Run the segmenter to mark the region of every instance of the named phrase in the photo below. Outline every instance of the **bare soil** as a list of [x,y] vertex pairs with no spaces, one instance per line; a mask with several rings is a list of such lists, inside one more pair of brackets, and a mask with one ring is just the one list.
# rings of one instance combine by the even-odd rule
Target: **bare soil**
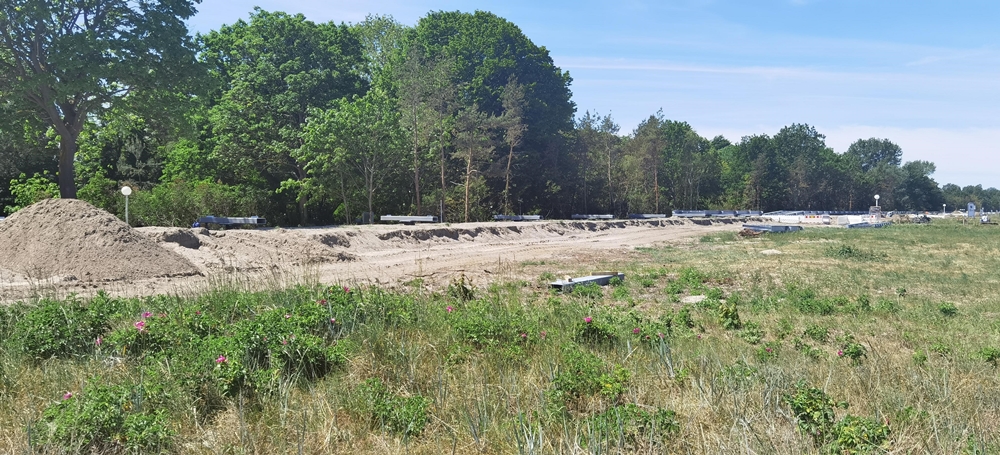
[[[703,220],[672,219],[648,220],[506,222],[413,225],[381,225],[305,228],[269,228],[250,230],[219,230],[153,227],[131,229],[105,211],[100,223],[81,225],[84,216],[46,226],[36,219],[37,235],[18,234],[7,240],[6,233],[19,233],[27,211],[34,209],[36,217],[56,210],[58,204],[40,202],[0,222],[0,302],[41,295],[63,296],[70,293],[89,295],[100,289],[114,295],[138,296],[162,293],[200,293],[214,286],[233,284],[248,288],[261,288],[307,282],[351,285],[374,284],[382,286],[419,285],[434,290],[464,275],[474,285],[484,285],[498,278],[535,280],[540,273],[571,274],[626,260],[638,247],[693,242],[700,236],[713,232],[737,234],[743,221],[731,219]],[[85,202],[75,201],[58,209],[68,212],[97,210]],[[112,266],[116,261],[128,265],[127,271]]]

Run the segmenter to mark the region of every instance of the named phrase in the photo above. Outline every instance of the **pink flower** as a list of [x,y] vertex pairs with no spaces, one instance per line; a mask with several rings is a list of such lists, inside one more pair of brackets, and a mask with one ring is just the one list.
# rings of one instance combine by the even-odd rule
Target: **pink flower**
[[765,348],[765,350],[767,353],[771,353],[772,352],[772,348],[768,347],[769,348]]
[[842,350],[838,350],[837,355],[839,356],[837,357],[841,357],[844,356],[844,352]]
[[67,400],[73,397],[73,394],[70,392],[68,392],[63,395],[63,400]]
[[143,312],[141,316],[144,319],[149,317],[153,314],[149,311],[145,311],[147,312]]
[[521,335],[520,335],[523,340],[526,340],[528,336],[527,333],[521,333]]
[[98,336],[95,341],[95,346],[100,347],[103,341],[102,337],[100,336]]
[[287,319],[291,318],[291,314],[285,314],[285,319]]
[[346,293],[350,293],[350,291],[349,287],[345,286],[344,285],[343,290]]
[[134,325],[138,330],[139,332],[143,332],[145,329],[145,322],[140,320],[141,321],[137,321]]
[[451,306],[447,306],[446,309],[447,312],[450,313],[453,311],[453,307]]
[[664,334],[662,332],[658,332],[658,334],[657,334],[659,338],[663,339],[664,338]]
[[330,322],[331,324],[335,324],[336,323],[336,319],[334,318],[330,318]]
[[327,304],[327,300],[326,299],[322,299],[318,301],[318,303],[319,305],[324,306]]
[[201,311],[196,311],[195,314],[197,316],[201,316],[202,312],[201,314]]
[[288,344],[288,340],[287,339],[283,339],[282,342],[283,345],[287,345]]
[[641,331],[642,330],[638,327],[637,327],[632,330],[633,334],[639,334]]
[[541,331],[543,332],[540,332],[540,337],[541,339],[545,339],[547,335],[545,331]]
[[701,334],[699,334],[697,335],[697,339],[701,340],[700,339],[702,338]]
[[214,361],[218,364],[226,363],[227,362],[227,358],[223,355],[221,355]]
[[592,321],[592,317],[588,316],[584,318],[584,320],[586,324],[590,324]]

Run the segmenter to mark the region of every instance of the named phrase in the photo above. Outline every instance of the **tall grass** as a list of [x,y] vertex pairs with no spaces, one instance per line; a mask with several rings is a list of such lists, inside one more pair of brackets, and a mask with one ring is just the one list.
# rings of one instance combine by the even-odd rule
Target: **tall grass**
[[[988,291],[1000,278],[1000,229],[946,224],[863,231],[821,228],[748,240],[715,235],[711,241],[642,250],[594,264],[508,264],[505,279],[474,289],[461,279],[439,292],[328,288],[314,283],[258,293],[227,285],[194,297],[112,298],[58,302],[63,308],[81,307],[92,313],[105,344],[74,345],[44,358],[32,356],[23,338],[46,301],[27,302],[2,309],[0,321],[0,453],[112,451],[202,453],[819,453],[846,447],[873,453],[995,453],[1000,451],[1000,378],[987,353],[1000,346],[996,293]],[[282,315],[308,329],[332,315],[336,321],[314,332],[323,349],[342,349],[344,363],[313,371],[315,357],[288,357],[302,363],[271,370],[253,384],[219,382],[240,351],[224,362],[198,361],[177,346],[225,347],[210,340],[240,340],[241,327],[287,327]],[[43,417],[94,398],[98,385],[121,385],[131,392],[122,406],[136,406],[136,390],[165,424],[162,442],[148,435],[108,436],[98,444],[85,442],[86,428],[65,428],[70,436],[53,439],[54,425],[72,424]],[[544,280],[521,280],[525,273],[553,273],[621,268],[629,276],[620,286],[563,295],[544,289]],[[817,388],[837,404],[822,435],[804,433],[790,403],[802,384]],[[151,312],[148,335],[163,335],[140,355],[134,342],[123,352],[110,350],[112,341],[128,335],[145,312]],[[862,425],[887,425],[889,436],[870,445],[841,439]],[[160,313],[172,329],[157,333]],[[830,252],[864,252],[864,260]],[[75,324],[55,317],[48,324]]]

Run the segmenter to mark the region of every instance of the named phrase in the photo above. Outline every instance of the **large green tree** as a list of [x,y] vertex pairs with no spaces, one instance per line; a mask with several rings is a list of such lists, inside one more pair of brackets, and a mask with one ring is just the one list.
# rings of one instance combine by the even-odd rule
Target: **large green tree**
[[308,177],[306,169],[292,156],[304,143],[302,131],[311,110],[331,108],[339,99],[366,93],[367,84],[362,75],[365,63],[360,42],[348,26],[331,23],[316,24],[301,16],[256,9],[248,22],[239,21],[201,37],[204,48],[202,56],[221,86],[209,114],[214,155],[225,171],[227,183],[252,183],[273,192],[280,188],[298,203],[298,223],[308,223],[308,192],[303,192],[298,184]]
[[184,21],[194,14],[196,0],[6,0],[0,4],[0,93],[21,98],[33,106],[35,114],[59,135],[59,188],[62,197],[76,198],[74,160],[78,147],[77,140],[89,118],[141,91],[168,91],[188,82],[195,72],[194,48]]
[[588,111],[575,122],[575,152],[583,213],[592,213],[591,210],[603,210],[607,213],[623,214],[621,192],[623,175],[621,142],[622,138],[618,134],[620,127],[612,118],[610,114],[603,116]]
[[[523,124],[527,126],[516,159],[524,169],[533,169],[530,173],[512,174],[510,199],[523,199],[527,206],[536,208],[546,204],[564,175],[559,168],[560,159],[566,152],[562,133],[571,131],[575,107],[571,99],[569,74],[554,65],[547,49],[536,45],[514,24],[489,12],[478,11],[474,13],[450,12],[434,12],[423,18],[406,36],[407,46],[419,46],[427,59],[449,58],[453,63],[451,79],[459,89],[459,99],[466,108],[476,104],[481,111],[499,118],[504,114],[503,95],[504,89],[512,75],[524,89]],[[501,177],[490,193],[502,195],[506,181]]]
[[[340,100],[330,109],[320,112],[316,111],[306,128],[305,146],[296,151],[296,156],[311,178],[319,179],[318,186],[327,185],[325,192],[336,193],[338,189],[350,185],[354,178],[341,170],[345,169],[361,177],[367,210],[374,217],[378,193],[388,188],[393,176],[401,174],[405,168],[399,165],[405,155],[405,140],[399,123],[400,117],[395,105],[385,92],[378,88],[373,88],[364,96]],[[381,198],[385,206],[389,202],[388,198]],[[340,181],[331,181],[330,176],[336,176]],[[342,194],[349,194],[344,188]]]

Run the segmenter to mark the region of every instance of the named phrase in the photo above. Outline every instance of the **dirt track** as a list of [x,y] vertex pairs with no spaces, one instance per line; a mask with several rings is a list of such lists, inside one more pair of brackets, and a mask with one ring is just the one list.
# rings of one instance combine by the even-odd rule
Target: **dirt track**
[[688,242],[709,232],[738,231],[743,220],[665,220],[564,221],[481,223],[406,226],[384,225],[289,229],[220,230],[142,227],[138,231],[190,261],[202,274],[193,276],[92,282],[56,277],[31,277],[0,268],[0,300],[11,300],[41,294],[65,295],[71,293],[87,295],[102,289],[116,295],[138,295],[198,292],[220,283],[236,283],[250,287],[272,286],[317,279],[324,283],[397,285],[419,279],[430,289],[445,285],[462,274],[477,284],[485,284],[497,277],[533,279],[538,275],[520,276],[522,262],[545,262],[544,270],[557,274],[583,271],[602,262],[624,255],[638,247],[666,243]]

